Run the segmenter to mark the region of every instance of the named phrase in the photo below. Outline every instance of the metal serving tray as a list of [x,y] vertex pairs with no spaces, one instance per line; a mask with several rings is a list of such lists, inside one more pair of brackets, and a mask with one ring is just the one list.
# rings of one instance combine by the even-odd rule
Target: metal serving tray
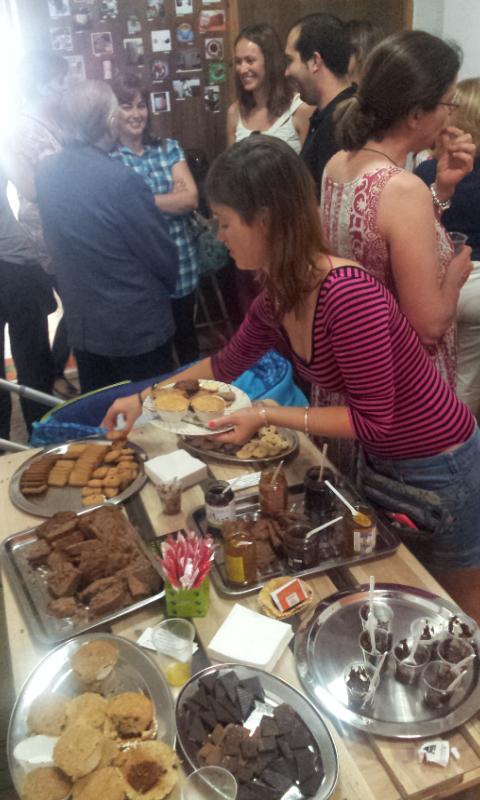
[[[309,577],[336,568],[389,556],[396,550],[400,543],[396,533],[377,518],[378,531],[376,546],[373,553],[365,555],[327,557],[314,567],[294,573],[299,577]],[[246,586],[234,587],[228,583],[224,562],[223,547],[220,543],[216,550],[214,564],[210,576],[219,595],[230,598],[238,598],[259,591],[270,578],[292,574],[285,561],[279,559],[270,571],[258,575],[258,581]],[[246,516],[253,520],[260,515],[259,494],[255,493],[236,499],[236,517]],[[303,483],[289,487],[289,510],[303,511]],[[207,535],[206,508],[202,506],[193,511],[191,521],[194,527],[203,535]],[[343,539],[342,521],[327,529],[329,541]],[[342,482],[342,492],[350,501],[354,502],[359,499],[352,489]],[[331,519],[343,513],[344,509],[343,505],[337,505]],[[329,545],[325,546],[327,553]]]
[[[57,446],[45,448],[23,463],[12,476],[9,489],[10,499],[15,506],[28,513],[43,517],[48,517],[59,511],[69,511],[80,512],[86,508],[82,504],[81,489],[76,487],[49,487],[45,494],[38,496],[24,496],[20,489],[20,480],[25,470],[35,461],[45,455],[65,454],[71,444],[83,444],[82,440],[74,440]],[[143,449],[132,442],[128,442],[125,446],[131,449],[135,454],[135,460],[139,468],[139,475],[124,491],[108,501],[109,504],[118,504],[139,491],[147,480],[143,464],[147,457]],[[90,444],[111,445],[110,440],[93,438],[84,443]]]
[[254,465],[263,464],[275,463],[281,460],[285,460],[289,459],[295,455],[299,446],[299,440],[297,434],[293,431],[283,428],[278,428],[278,433],[289,442],[288,448],[276,455],[263,458],[264,459],[254,458],[240,459],[233,453],[224,452],[216,449],[203,447],[199,444],[197,444],[194,438],[182,437],[180,443],[191,454],[205,460],[214,460],[227,463]]
[[119,657],[113,672],[107,680],[109,695],[125,692],[141,692],[150,697],[154,705],[157,725],[157,739],[161,739],[173,748],[175,744],[176,731],[173,700],[171,693],[163,675],[150,656],[135,643],[121,637],[102,633],[79,636],[59,646],[48,653],[28,677],[18,696],[11,715],[7,737],[7,748],[9,767],[14,785],[19,793],[25,772],[23,767],[14,756],[15,746],[28,737],[27,719],[30,707],[38,695],[54,692],[72,698],[87,690],[79,686],[71,667],[71,658],[82,645],[93,640],[106,640],[118,647]]
[[[92,620],[76,621],[71,618],[59,619],[47,613],[47,605],[52,599],[46,584],[46,571],[41,568],[31,568],[23,553],[24,548],[38,539],[35,527],[9,536],[2,544],[2,560],[14,592],[17,598],[24,617],[33,635],[38,641],[49,644],[56,643],[106,624],[109,624],[128,614],[163,598],[165,593],[163,589],[149,597],[131,604],[110,614]],[[142,551],[158,574],[161,575],[157,562],[151,552],[133,526],[132,527],[138,544]],[[94,507],[80,512],[77,517],[92,512]]]
[[[179,743],[191,767],[195,769],[201,766],[196,756],[197,747],[188,739],[188,733],[181,724],[181,714],[185,701],[194,694],[198,687],[198,680],[207,674],[214,674],[220,677],[225,673],[234,670],[241,680],[255,676],[259,678],[265,693],[265,703],[256,702],[256,707],[244,725],[251,730],[255,728],[263,715],[271,715],[273,708],[282,703],[291,705],[308,728],[318,747],[325,773],[322,783],[312,800],[327,800],[335,790],[338,774],[338,758],[334,742],[320,714],[307,698],[289,684],[281,679],[261,670],[235,663],[229,663],[210,667],[196,674],[183,688],[178,698],[176,706],[177,733]],[[301,800],[304,796],[297,787],[292,787],[284,797],[293,800]]]
[[[333,716],[369,734],[398,738],[436,737],[464,723],[480,708],[479,662],[477,657],[469,666],[463,687],[456,690],[448,705],[442,709],[432,709],[424,705],[421,684],[410,686],[397,682],[394,676],[393,656],[389,656],[387,668],[382,677],[372,705],[361,712],[348,708],[344,674],[345,668],[354,661],[363,661],[358,641],[362,629],[358,610],[368,599],[368,587],[364,586],[362,591],[354,590],[334,594],[320,603],[312,620],[305,630],[300,629],[295,638],[295,656],[298,675],[304,687],[314,702]],[[418,617],[433,617],[446,628],[450,615],[461,611],[454,603],[422,590],[395,584],[380,584],[375,590],[375,599],[387,602],[393,610],[393,642],[408,635],[411,622]],[[480,637],[478,632],[473,636],[478,655]]]

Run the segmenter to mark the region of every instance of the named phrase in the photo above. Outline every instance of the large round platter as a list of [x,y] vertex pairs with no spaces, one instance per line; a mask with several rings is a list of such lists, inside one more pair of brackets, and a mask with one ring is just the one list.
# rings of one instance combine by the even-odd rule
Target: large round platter
[[[295,657],[299,678],[314,703],[338,719],[371,734],[397,738],[412,738],[441,735],[467,721],[480,708],[479,658],[469,665],[463,689],[457,689],[448,705],[441,710],[432,710],[424,704],[420,686],[406,686],[394,679],[394,669],[391,656],[386,671],[382,677],[372,707],[360,713],[349,708],[344,680],[344,670],[351,662],[363,660],[358,641],[361,630],[359,609],[368,599],[368,586],[362,591],[339,592],[318,605],[316,613],[306,630],[298,632],[295,638]],[[451,602],[423,590],[392,584],[381,584],[375,590],[375,598],[387,602],[393,610],[393,641],[408,635],[411,622],[418,617],[432,617],[446,629],[450,616],[460,610]],[[480,633],[474,635],[474,644],[478,653],[480,646]]]
[[[20,480],[25,470],[36,460],[45,455],[65,454],[70,444],[90,444],[111,445],[112,441],[94,438],[84,442],[76,440],[59,445],[45,448],[26,461],[19,467],[11,478],[9,490],[10,499],[15,506],[28,513],[43,517],[48,517],[59,511],[72,511],[76,513],[85,510],[82,500],[81,488],[65,486],[61,488],[49,487],[45,494],[37,496],[24,496],[20,489]],[[129,441],[126,446],[134,452],[136,462],[139,468],[139,473],[137,477],[126,489],[110,500],[106,501],[110,504],[120,503],[140,490],[146,481],[143,464],[147,457],[145,452],[141,447]]]
[[65,642],[53,650],[40,662],[27,679],[18,696],[11,715],[7,737],[7,748],[9,767],[13,782],[18,793],[25,773],[23,766],[18,763],[14,755],[15,746],[28,737],[27,718],[31,704],[38,695],[54,691],[72,698],[86,690],[80,687],[72,670],[70,659],[82,645],[93,640],[108,640],[117,646],[119,653],[118,661],[108,682],[109,695],[127,691],[142,692],[152,700],[155,710],[157,725],[157,738],[166,742],[169,746],[174,747],[176,733],[173,701],[171,693],[161,672],[149,656],[136,644],[126,639],[108,634],[85,634]]
[[[183,436],[204,436],[213,432],[196,420],[195,423],[182,420],[174,423],[162,420],[155,408],[154,402],[150,395],[145,400],[143,406],[143,413],[146,419],[163,430]],[[235,395],[235,399],[227,408],[224,415],[225,419],[230,414],[243,408],[251,407],[251,402],[247,394],[240,389],[232,385],[213,380],[199,380],[200,387],[213,392],[218,391],[226,392],[231,391]],[[217,428],[215,432],[218,433],[229,429],[227,420],[224,428]],[[162,387],[166,389],[173,388],[173,383]],[[186,417],[187,421],[189,414],[193,420],[193,413],[187,412]]]
[[[199,679],[206,675],[215,674],[219,679],[224,674],[233,670],[240,680],[258,676],[265,693],[265,703],[260,703],[257,699],[255,708],[244,725],[251,730],[255,728],[263,715],[271,715],[273,708],[282,703],[290,705],[301,718],[313,737],[319,749],[325,774],[321,784],[312,800],[327,800],[335,790],[338,774],[338,759],[335,745],[320,714],[307,698],[289,684],[281,679],[261,670],[235,663],[230,663],[209,667],[196,674],[183,688],[177,700],[176,709],[177,733],[179,743],[186,758],[193,770],[201,766],[196,756],[196,748],[189,739],[182,723],[181,715],[186,701],[196,692],[199,686]],[[298,788],[292,788],[287,794],[296,800],[301,800],[304,796]]]
[[299,441],[297,434],[293,431],[283,428],[278,428],[278,434],[288,441],[288,448],[275,455],[262,458],[253,458],[240,459],[233,453],[224,452],[197,444],[195,439],[191,441],[187,438],[183,438],[181,443],[184,448],[193,455],[203,459],[211,459],[223,462],[230,463],[251,465],[261,463],[272,463],[290,458],[298,451]]

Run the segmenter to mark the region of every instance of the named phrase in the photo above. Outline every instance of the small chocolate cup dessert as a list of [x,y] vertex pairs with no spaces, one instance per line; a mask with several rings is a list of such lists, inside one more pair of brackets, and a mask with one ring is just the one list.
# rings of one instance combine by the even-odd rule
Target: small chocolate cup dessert
[[[394,615],[391,607],[386,602],[378,601],[373,601],[372,612],[375,618],[377,627],[385,630],[390,633],[392,628],[392,624]],[[360,619],[362,624],[362,628],[365,630],[367,625],[368,615],[370,611],[370,604],[367,602],[360,607]]]
[[393,650],[393,654],[395,661],[395,678],[403,684],[412,685],[417,682],[423,669],[430,658],[430,649],[424,645],[419,643],[416,648],[414,656],[411,652],[412,640],[404,638],[397,642]]
[[450,635],[446,635],[438,641],[437,650],[437,655],[440,660],[452,665],[456,665],[465,658],[475,653],[474,649],[470,643],[465,639],[461,638],[457,638]]
[[[379,663],[384,653],[389,654],[392,648],[392,635],[381,628],[375,628],[375,647],[373,648],[368,629],[363,631],[359,638],[359,644],[362,650],[365,663],[369,663],[376,667]],[[383,663],[382,672],[386,670],[389,657],[388,654]]]
[[374,668],[370,665],[359,662],[355,662],[347,666],[344,673],[345,686],[347,690],[348,702],[349,707],[357,710],[370,704],[374,696],[373,692],[367,703],[364,703],[370,688],[372,678],[374,673]]
[[452,666],[441,661],[432,661],[427,664],[422,673],[422,680],[424,691],[424,701],[427,706],[433,709],[441,708],[449,703],[455,691],[459,689],[459,685],[454,689],[449,689],[452,683],[459,674],[459,670]]
[[451,616],[448,621],[447,630],[450,635],[456,638],[470,640],[472,639],[478,627],[476,622],[463,613],[458,613]]

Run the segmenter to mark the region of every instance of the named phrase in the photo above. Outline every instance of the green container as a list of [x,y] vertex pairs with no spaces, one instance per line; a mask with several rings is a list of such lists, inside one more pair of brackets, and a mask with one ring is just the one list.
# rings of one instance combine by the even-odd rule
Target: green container
[[188,618],[205,616],[209,606],[209,580],[207,576],[198,588],[194,589],[176,589],[167,581],[165,581],[165,596],[167,616]]

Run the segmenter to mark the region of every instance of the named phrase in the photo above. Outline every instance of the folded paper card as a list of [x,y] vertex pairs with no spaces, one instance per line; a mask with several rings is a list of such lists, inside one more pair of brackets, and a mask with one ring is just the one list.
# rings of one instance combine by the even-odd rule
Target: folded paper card
[[235,604],[229,614],[208,645],[208,652],[212,659],[223,661],[232,661],[267,670],[271,670],[294,634],[290,625],[272,619],[239,605]]
[[177,450],[167,454],[158,456],[145,462],[144,467],[146,473],[152,482],[157,485],[162,482],[171,481],[173,477],[177,477],[181,481],[183,490],[208,477],[207,466],[201,461],[193,457],[184,450]]

